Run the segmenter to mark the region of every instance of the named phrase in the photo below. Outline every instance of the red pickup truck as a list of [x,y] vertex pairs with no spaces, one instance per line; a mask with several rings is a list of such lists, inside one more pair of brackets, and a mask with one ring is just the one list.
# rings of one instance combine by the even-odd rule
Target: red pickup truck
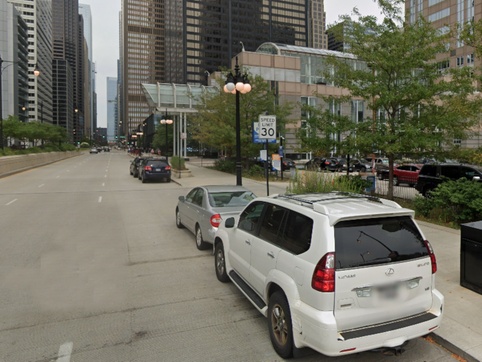
[[[407,184],[413,187],[417,183],[418,175],[420,171],[422,165],[414,164],[404,164],[406,165],[401,165],[394,167],[393,172],[393,185],[397,186],[402,183]],[[379,180],[388,180],[389,176],[389,169],[381,169],[377,171],[377,176]]]

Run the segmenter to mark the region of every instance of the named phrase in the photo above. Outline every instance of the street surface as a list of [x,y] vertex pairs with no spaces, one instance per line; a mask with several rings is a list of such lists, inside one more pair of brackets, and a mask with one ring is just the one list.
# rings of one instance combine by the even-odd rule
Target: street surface
[[[86,154],[8,177],[0,179],[0,362],[44,362],[203,361],[281,361],[271,346],[266,321],[233,285],[219,283],[215,277],[212,252],[196,250],[194,236],[186,230],[176,228],[174,213],[178,197],[190,190],[175,183],[143,183],[129,175],[130,156],[120,150],[108,153]],[[376,351],[335,358],[326,357],[308,349],[302,351],[298,361],[427,361],[447,362],[456,360],[448,351],[427,339],[420,338],[407,343],[401,356]],[[252,190],[259,195],[266,195],[266,185],[259,183]],[[271,185],[271,193],[282,192]]]

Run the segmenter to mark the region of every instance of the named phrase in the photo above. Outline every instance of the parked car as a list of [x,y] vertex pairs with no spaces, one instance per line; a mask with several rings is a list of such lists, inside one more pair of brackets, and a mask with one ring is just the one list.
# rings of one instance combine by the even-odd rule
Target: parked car
[[158,180],[169,182],[171,181],[171,167],[168,162],[164,159],[148,158],[144,158],[140,163],[138,168],[139,172],[138,178],[145,184],[147,181]]
[[97,148],[91,148],[90,150],[90,154],[97,154],[98,152]]
[[320,171],[324,169],[325,167],[325,160],[327,159],[320,157],[313,157],[315,158],[311,158],[306,164],[305,162],[305,168],[306,170],[315,171]]
[[436,259],[431,247],[414,220],[414,211],[401,207],[393,201],[375,198],[368,196],[334,192],[322,194],[282,195],[257,198],[249,203],[239,215],[225,219],[216,232],[214,243],[214,265],[217,278],[222,282],[231,281],[267,319],[270,337],[274,350],[283,358],[291,357],[295,348],[309,347],[328,356],[346,355],[388,346],[395,347],[403,344],[408,340],[429,334],[440,326],[443,314],[444,297],[435,287]]
[[482,167],[474,165],[447,163],[442,164],[424,164],[421,169],[418,176],[417,182],[415,186],[416,190],[420,192],[423,196],[427,197],[431,191],[435,189],[440,184],[446,180],[457,180],[461,178],[466,178],[480,183],[482,179]]
[[296,167],[296,162],[289,158],[283,158],[282,163],[282,169],[283,171],[287,171],[291,169]]
[[146,158],[138,156],[133,159],[132,160],[130,164],[130,175],[131,175],[136,178],[140,177],[139,176],[139,169],[140,163]]
[[210,185],[208,186],[200,186],[193,189],[185,196],[180,196],[176,210],[176,226],[179,228],[185,227],[195,234],[196,240],[196,245],[199,250],[207,249],[213,242],[214,238],[214,234],[222,219],[232,215],[237,214],[252,200],[256,197],[250,190],[241,186],[221,185]]
[[334,172],[336,171],[339,172],[343,170],[343,165],[346,164],[346,159],[342,158],[330,158],[325,161],[325,169],[329,171]]
[[362,159],[350,159],[350,165],[353,171],[358,172],[370,172],[372,168],[372,167],[371,163],[366,161]]
[[[403,165],[395,166],[393,169],[393,185],[397,186],[401,184],[407,184],[410,186],[415,186],[417,182],[419,173],[422,165],[416,164],[405,164]],[[381,169],[377,170],[377,178],[380,180],[389,180],[389,168],[385,169]]]

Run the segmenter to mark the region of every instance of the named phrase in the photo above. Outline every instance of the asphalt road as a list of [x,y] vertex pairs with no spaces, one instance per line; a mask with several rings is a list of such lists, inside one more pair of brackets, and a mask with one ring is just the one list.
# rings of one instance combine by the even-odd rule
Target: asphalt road
[[[193,234],[175,227],[174,211],[178,196],[190,191],[174,183],[142,183],[129,175],[129,155],[119,152],[87,154],[0,179],[0,362],[139,361],[280,361],[270,344],[266,321],[233,285],[218,282],[214,273],[213,257],[210,252],[196,250]],[[428,339],[419,338],[408,343],[401,357],[378,351],[335,358],[326,357],[307,349],[302,351],[298,361],[455,361],[450,353]],[[265,189],[261,183],[260,190],[252,190],[260,194]]]

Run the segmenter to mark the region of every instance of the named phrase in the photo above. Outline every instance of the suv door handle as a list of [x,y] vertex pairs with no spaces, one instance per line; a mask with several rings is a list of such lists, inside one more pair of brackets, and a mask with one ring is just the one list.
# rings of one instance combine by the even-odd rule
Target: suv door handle
[[272,258],[274,259],[274,254],[271,250],[270,252],[267,252],[267,255]]
[[245,243],[249,245],[251,245],[251,244],[250,240],[245,240]]

